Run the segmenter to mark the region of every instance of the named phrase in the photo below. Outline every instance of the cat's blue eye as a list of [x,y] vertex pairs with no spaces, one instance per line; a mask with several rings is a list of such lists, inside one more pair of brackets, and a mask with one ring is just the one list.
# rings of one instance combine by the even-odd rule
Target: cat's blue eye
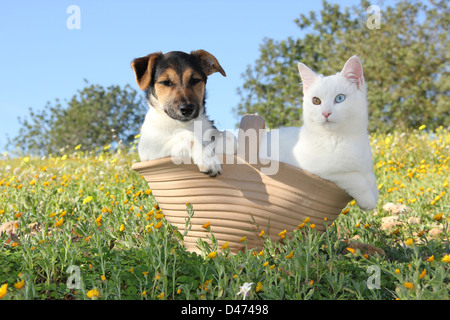
[[335,98],[335,102],[338,103],[339,103],[343,102],[346,98],[347,97],[343,94],[338,94]]

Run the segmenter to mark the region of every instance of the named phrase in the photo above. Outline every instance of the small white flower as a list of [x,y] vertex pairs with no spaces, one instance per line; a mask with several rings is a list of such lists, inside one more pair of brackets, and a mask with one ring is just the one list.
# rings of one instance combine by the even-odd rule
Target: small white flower
[[241,287],[240,285],[240,290],[237,294],[237,295],[242,294],[243,294],[243,299],[244,301],[246,297],[251,288],[251,285],[254,283],[246,283],[248,282],[244,283]]

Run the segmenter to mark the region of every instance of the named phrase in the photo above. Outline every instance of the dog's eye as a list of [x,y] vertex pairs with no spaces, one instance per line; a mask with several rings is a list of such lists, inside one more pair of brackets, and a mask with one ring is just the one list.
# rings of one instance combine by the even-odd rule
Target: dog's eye
[[161,85],[167,86],[169,87],[173,85],[173,84],[170,80],[166,80],[164,81],[160,81],[159,84],[163,84]]
[[191,78],[189,82],[190,85],[193,86],[202,81],[201,79],[195,78]]

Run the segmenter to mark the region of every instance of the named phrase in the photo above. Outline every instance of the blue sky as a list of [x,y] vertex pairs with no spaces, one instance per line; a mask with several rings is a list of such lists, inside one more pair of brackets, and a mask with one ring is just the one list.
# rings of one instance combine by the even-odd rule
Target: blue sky
[[[243,82],[241,75],[259,56],[259,47],[265,37],[281,40],[290,36],[299,37],[303,34],[293,21],[302,13],[321,10],[322,1],[290,0],[186,0],[142,1],[138,0],[88,1],[75,0],[65,1],[15,1],[0,1],[0,152],[4,150],[7,135],[11,138],[17,135],[19,127],[18,117],[28,117],[30,107],[41,110],[49,100],[52,104],[57,97],[62,101],[70,98],[85,86],[84,80],[106,87],[113,84],[123,85],[128,84],[139,90],[130,67],[131,59],[157,51],[166,52],[176,50],[189,52],[198,49],[207,50],[217,58],[228,75],[224,78],[218,73],[211,75],[208,80],[207,113],[220,129],[232,129],[237,121],[232,111],[240,102],[236,90]],[[77,5],[80,10],[80,29],[69,29],[66,22],[71,15],[66,9],[71,5]],[[360,4],[359,0],[330,1],[345,6]]]

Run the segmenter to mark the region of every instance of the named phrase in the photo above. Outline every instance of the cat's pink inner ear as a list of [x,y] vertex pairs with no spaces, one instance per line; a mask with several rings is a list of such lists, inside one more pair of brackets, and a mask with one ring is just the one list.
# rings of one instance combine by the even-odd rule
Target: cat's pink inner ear
[[302,81],[303,89],[304,93],[313,83],[316,79],[316,74],[304,64],[299,62],[298,64],[298,68]]
[[358,88],[359,88],[364,84],[363,69],[360,61],[358,57],[356,56],[352,56],[345,64],[341,72],[342,75],[350,81],[357,84]]

